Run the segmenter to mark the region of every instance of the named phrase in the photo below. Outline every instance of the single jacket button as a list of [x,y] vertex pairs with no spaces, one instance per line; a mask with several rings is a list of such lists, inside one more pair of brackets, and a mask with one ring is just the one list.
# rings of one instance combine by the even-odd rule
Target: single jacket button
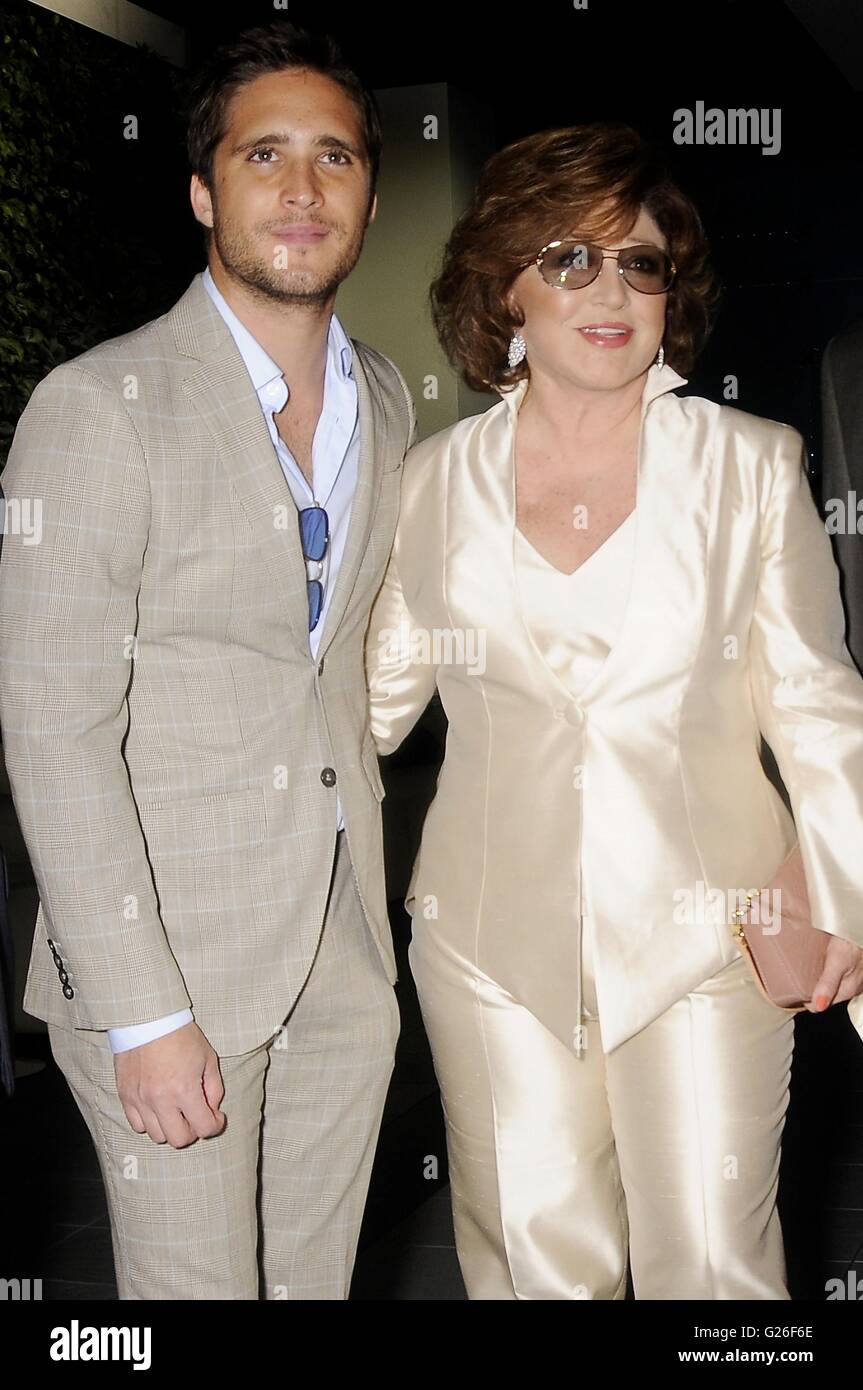
[[323,784],[328,787],[332,787],[336,782],[336,772],[330,767],[325,767],[321,772],[320,776]]
[[568,723],[573,726],[578,726],[582,724],[584,719],[584,714],[582,708],[575,704],[573,704],[567,707],[566,714],[566,719]]
[[319,676],[323,674],[324,668],[324,658],[321,658],[317,668]]

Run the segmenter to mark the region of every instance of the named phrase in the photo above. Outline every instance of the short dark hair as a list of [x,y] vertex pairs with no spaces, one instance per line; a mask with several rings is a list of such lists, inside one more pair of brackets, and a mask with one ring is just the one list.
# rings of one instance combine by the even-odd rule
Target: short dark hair
[[707,239],[696,206],[671,178],[659,154],[635,130],[621,122],[610,121],[550,130],[526,136],[491,156],[483,168],[471,202],[454,227],[445,250],[441,269],[429,292],[436,330],[451,362],[473,389],[506,388],[530,373],[527,360],[508,370],[507,350],[511,336],[522,322],[507,305],[506,295],[517,277],[547,242],[573,233],[597,238],[630,229],[643,205],[664,235],[678,274],[668,294],[664,343],[666,362],[686,376],[710,333],[721,288],[710,263]]
[[331,36],[314,34],[286,20],[278,20],[266,25],[247,30],[215,50],[194,77],[190,88],[186,111],[187,126],[186,145],[191,170],[212,190],[214,152],[225,133],[227,109],[231,98],[240,87],[263,75],[291,69],[315,71],[337,83],[354,103],[360,114],[370,173],[369,205],[376,190],[383,141],[380,114],[374,96],[347,62],[340,47]]

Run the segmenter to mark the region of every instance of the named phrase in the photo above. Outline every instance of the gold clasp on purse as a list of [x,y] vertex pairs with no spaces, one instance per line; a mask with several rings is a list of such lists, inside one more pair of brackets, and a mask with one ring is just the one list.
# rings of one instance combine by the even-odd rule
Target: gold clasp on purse
[[744,906],[738,906],[731,914],[731,920],[736,923],[736,927],[731,934],[747,945],[743,924],[741,918],[750,912],[753,901],[765,890],[761,889],[745,893]]

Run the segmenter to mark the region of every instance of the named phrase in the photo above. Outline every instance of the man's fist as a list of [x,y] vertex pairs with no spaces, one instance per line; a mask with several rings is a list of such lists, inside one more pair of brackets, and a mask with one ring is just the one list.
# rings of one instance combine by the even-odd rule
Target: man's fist
[[201,1138],[214,1136],[223,1130],[227,1116],[219,1108],[225,1094],[217,1055],[195,1022],[190,1022],[168,1034],[113,1056],[118,1093],[130,1126],[138,1133],[148,1133],[155,1143],[169,1142],[174,1148],[185,1147]]

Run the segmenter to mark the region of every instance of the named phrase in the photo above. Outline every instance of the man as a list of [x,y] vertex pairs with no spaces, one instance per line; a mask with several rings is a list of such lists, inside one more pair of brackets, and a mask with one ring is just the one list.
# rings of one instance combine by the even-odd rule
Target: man
[[863,672],[863,413],[861,409],[860,382],[863,365],[863,324],[856,323],[829,341],[823,355],[821,368],[823,456],[820,503],[833,544],[834,554],[842,576],[841,586],[846,616],[846,639],[852,658]]
[[395,365],[345,333],[333,311],[337,288],[356,264],[375,203],[381,129],[373,100],[329,41],[282,22],[247,33],[215,54],[195,87],[188,132],[193,213],[207,230],[208,267],[167,314],[54,370],[37,388],[22,417],[2,482],[6,498],[40,501],[41,543],[8,530],[0,564],[0,706],[8,773],[41,898],[24,1007],[48,1022],[51,1045],[93,1136],[108,1195],[119,1297],[147,1299],[346,1299],[398,1030],[394,960],[386,913],[380,809],[383,790],[367,718],[362,639],[393,539],[402,462],[416,423],[410,394]]

